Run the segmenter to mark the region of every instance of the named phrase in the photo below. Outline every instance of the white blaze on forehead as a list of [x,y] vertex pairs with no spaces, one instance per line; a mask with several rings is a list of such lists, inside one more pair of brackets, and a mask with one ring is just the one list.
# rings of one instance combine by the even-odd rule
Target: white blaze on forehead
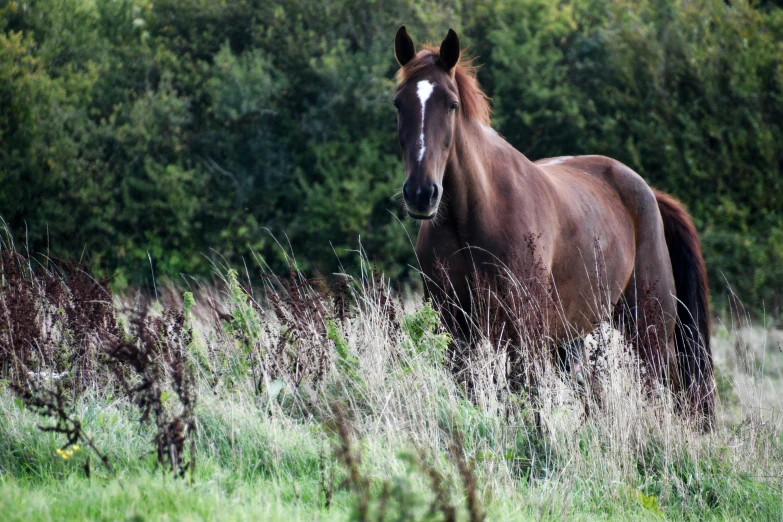
[[417,92],[421,105],[421,130],[419,140],[420,138],[420,148],[418,158],[418,162],[421,163],[426,149],[424,133],[425,117],[426,103],[434,89],[434,84],[426,80],[423,80],[417,83]]

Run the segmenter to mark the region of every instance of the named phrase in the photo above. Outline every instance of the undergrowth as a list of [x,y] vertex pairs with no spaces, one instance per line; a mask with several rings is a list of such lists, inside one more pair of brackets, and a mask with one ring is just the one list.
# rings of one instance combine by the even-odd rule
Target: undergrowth
[[[40,264],[7,248],[0,252],[0,510],[14,520],[35,512],[37,518],[178,518],[243,519],[468,520],[594,518],[661,519],[781,519],[781,432],[777,404],[751,366],[725,363],[716,374],[723,407],[714,430],[703,434],[675,412],[672,397],[646,380],[644,370],[618,333],[605,325],[586,342],[590,380],[579,383],[537,354],[534,378],[518,389],[509,385],[508,370],[526,362],[490,335],[474,342],[465,374],[455,378],[452,343],[432,303],[403,303],[383,276],[366,261],[358,278],[307,279],[292,266],[286,278],[271,277],[252,285],[233,270],[219,271],[216,282],[181,293],[170,288],[157,300],[139,293],[115,296],[83,266]],[[502,325],[486,324],[487,332],[502,332]],[[735,334],[723,328],[727,347]]]

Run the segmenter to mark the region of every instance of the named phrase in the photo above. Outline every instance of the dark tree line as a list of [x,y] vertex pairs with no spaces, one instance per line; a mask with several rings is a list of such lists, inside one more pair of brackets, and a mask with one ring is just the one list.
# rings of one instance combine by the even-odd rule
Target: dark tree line
[[715,298],[725,298],[725,279],[749,305],[779,315],[783,283],[783,12],[771,3],[712,0],[627,1],[623,0],[520,0],[444,2],[385,1],[145,0],[37,0],[0,3],[0,212],[20,244],[55,257],[85,257],[119,284],[149,284],[151,256],[157,276],[207,275],[212,261],[255,266],[254,252],[275,270],[285,270],[284,248],[290,244],[302,269],[325,272],[354,269],[352,250],[361,246],[390,276],[404,280],[412,277],[414,226],[406,222],[393,199],[403,180],[395,137],[393,33],[404,22],[418,41],[440,41],[449,26],[457,29],[480,65],[480,80],[493,100],[495,128],[532,159],[567,154],[598,153],[618,158],[687,204],[701,230]]

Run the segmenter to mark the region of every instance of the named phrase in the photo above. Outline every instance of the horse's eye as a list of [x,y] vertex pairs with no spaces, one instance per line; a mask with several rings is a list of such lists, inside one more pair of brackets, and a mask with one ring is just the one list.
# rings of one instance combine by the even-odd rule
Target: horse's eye
[[449,109],[449,113],[451,114],[455,112],[459,104],[456,101],[452,103]]
[[398,113],[400,112],[400,104],[398,100],[394,100],[394,102],[393,103]]

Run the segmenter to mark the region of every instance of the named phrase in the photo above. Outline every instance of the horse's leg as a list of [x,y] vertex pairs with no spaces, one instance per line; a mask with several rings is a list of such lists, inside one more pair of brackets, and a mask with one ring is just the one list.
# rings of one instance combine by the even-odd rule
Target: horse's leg
[[563,375],[567,376],[581,383],[583,380],[584,339],[580,338],[579,339],[565,340],[558,343],[557,350],[557,366]]
[[646,366],[652,381],[667,384],[674,395],[678,397],[681,391],[674,337],[676,317],[676,306],[675,289],[671,266],[661,230],[659,234],[650,234],[647,241],[638,245],[634,271],[629,283],[624,292],[623,299],[618,303],[620,323],[624,334],[631,343]]

